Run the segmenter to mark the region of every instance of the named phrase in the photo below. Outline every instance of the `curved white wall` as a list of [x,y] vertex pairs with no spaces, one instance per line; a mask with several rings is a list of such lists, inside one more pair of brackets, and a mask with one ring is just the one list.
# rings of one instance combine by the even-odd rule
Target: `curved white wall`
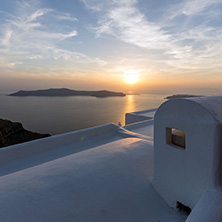
[[[197,102],[195,99],[176,99],[168,101],[161,105],[157,111],[154,120],[154,173],[153,184],[155,188],[167,202],[171,206],[175,207],[177,200],[192,209],[198,201],[206,189],[213,189],[221,185],[221,157],[222,137],[222,128],[221,124],[215,116],[205,107],[201,105],[201,102],[207,104],[212,98],[199,98]],[[166,128],[172,128],[184,131],[186,135],[185,139],[186,145],[185,149],[167,143],[167,132]],[[215,107],[216,108],[215,113],[222,111],[222,104]],[[219,100],[218,105],[222,102],[222,98],[217,98],[216,101]]]

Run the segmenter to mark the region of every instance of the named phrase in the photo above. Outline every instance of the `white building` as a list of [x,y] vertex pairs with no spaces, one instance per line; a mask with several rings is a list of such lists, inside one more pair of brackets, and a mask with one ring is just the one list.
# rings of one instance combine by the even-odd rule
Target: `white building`
[[[190,222],[207,221],[222,221],[221,171],[221,142],[222,98],[218,97],[212,98],[207,98],[170,100],[163,104],[156,112],[154,124],[155,132],[153,149],[153,110],[138,113],[139,118],[133,113],[136,119],[140,119],[141,115],[149,116],[147,120],[120,127],[114,124],[110,124],[69,133],[0,149],[0,217],[2,222],[67,221],[89,222],[124,221],[130,222],[157,221],[186,221]],[[186,206],[193,210],[188,216],[183,210]],[[175,208],[180,202],[180,209]]]
[[[164,199],[170,206],[175,206],[178,202],[190,207],[194,210],[196,205],[202,196],[208,191],[213,191],[212,195],[215,196],[215,191],[220,190],[222,183],[221,177],[222,175],[222,158],[221,154],[222,146],[222,97],[200,97],[191,99],[173,99],[161,105],[155,115],[154,122],[154,173],[153,184],[155,188]],[[204,220],[205,214],[209,206],[209,201],[208,204],[197,213],[204,215],[204,217],[197,221],[222,221],[222,216],[218,217],[218,220],[214,219]],[[210,214],[218,215],[215,213],[219,209],[222,213],[222,209],[217,206]],[[222,204],[222,196],[218,196],[217,204]]]

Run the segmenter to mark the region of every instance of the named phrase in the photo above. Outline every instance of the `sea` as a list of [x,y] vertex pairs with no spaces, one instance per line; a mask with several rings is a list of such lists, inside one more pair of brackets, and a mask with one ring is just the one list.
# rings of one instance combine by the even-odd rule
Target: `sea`
[[0,118],[22,123],[24,128],[31,131],[41,133],[48,133],[52,135],[55,135],[82,129],[109,123],[112,123],[125,125],[125,113],[157,108],[165,101],[165,97],[170,94],[162,93],[156,93],[154,94],[126,95],[125,97],[109,97],[101,98],[86,96],[55,97],[19,97],[7,96],[3,94],[0,94]]
[[109,97],[101,98],[86,96],[55,97],[19,97],[7,96],[2,94],[0,97],[0,118],[22,123],[24,128],[33,132],[46,133],[53,135],[59,134],[109,123],[113,123],[118,124],[119,122],[123,125],[125,125],[125,113],[139,111],[158,107],[164,100],[165,94],[151,94],[131,95],[127,95],[124,97]]

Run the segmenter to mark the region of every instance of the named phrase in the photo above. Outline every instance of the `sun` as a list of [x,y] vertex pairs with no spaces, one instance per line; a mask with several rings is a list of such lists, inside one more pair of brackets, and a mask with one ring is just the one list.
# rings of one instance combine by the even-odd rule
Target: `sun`
[[133,74],[127,74],[129,75],[125,75],[125,79],[128,84],[133,84],[137,82],[138,80],[138,79],[137,75]]

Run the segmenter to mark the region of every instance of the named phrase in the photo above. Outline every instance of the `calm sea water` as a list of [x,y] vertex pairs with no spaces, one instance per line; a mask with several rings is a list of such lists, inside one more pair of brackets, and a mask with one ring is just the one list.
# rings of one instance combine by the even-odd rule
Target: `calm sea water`
[[125,97],[114,97],[102,98],[78,96],[68,97],[13,97],[0,95],[0,118],[9,119],[9,120],[21,122],[26,129],[37,132],[44,133],[49,133],[53,135],[72,131],[90,127],[112,122],[118,124],[120,121],[123,126],[125,123],[125,113],[144,110],[158,107],[163,102],[166,95],[162,94],[143,94],[141,95],[128,95]]

